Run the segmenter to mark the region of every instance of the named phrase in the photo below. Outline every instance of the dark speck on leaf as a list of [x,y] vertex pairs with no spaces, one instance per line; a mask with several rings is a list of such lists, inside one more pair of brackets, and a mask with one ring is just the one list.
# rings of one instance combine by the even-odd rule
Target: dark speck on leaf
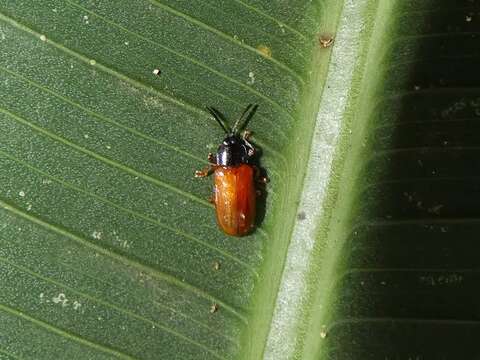
[[303,211],[299,212],[297,215],[297,219],[300,220],[305,220],[306,218],[306,213]]

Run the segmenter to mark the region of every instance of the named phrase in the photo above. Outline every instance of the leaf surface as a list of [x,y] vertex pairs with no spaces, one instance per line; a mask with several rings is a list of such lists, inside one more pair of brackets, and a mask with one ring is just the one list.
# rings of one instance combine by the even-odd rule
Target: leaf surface
[[[475,304],[476,260],[478,173],[477,138],[478,94],[476,5],[467,0],[436,7],[433,1],[278,1],[88,0],[25,2],[2,0],[0,4],[0,167],[0,359],[301,359],[434,358],[438,355],[472,357],[477,329]],[[219,108],[232,122],[250,102],[260,106],[251,124],[254,142],[262,151],[261,164],[271,180],[261,202],[258,229],[250,236],[238,239],[224,235],[216,226],[213,207],[208,201],[212,182],[193,178],[194,171],[206,165],[206,154],[215,151],[224,134],[205,109],[206,105]],[[445,340],[451,337],[464,341],[447,345],[426,338],[433,333]],[[332,46],[322,49],[318,39],[335,38]]]

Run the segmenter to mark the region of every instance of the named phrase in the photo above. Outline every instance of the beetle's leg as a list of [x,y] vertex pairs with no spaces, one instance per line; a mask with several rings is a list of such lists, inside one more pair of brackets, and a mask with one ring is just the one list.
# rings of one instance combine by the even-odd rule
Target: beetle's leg
[[214,154],[210,153],[208,153],[208,162],[211,164],[216,164],[216,158]]
[[264,185],[268,183],[269,181],[269,179],[265,176],[261,176],[261,174],[260,169],[256,166],[254,166],[255,175],[254,176],[257,183]]
[[253,157],[256,153],[255,147],[249,142],[249,139],[252,133],[251,131],[247,130],[245,130],[242,136],[242,138],[247,145],[248,147],[248,155],[249,157]]
[[248,130],[244,130],[243,134],[242,135],[243,140],[244,140],[248,141],[252,135],[252,131]]
[[195,171],[195,177],[199,178],[201,177],[205,177],[211,175],[215,169],[216,166],[212,165],[208,165],[210,166],[206,166],[204,169]]
[[211,175],[211,173],[215,170],[216,164],[216,159],[213,153],[208,153],[208,157],[207,157],[209,164],[205,168],[201,170],[195,171],[195,177],[205,177]]

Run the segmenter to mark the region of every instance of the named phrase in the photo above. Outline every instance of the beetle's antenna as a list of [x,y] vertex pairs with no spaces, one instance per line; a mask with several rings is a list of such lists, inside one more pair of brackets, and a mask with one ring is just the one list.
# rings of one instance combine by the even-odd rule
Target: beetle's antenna
[[216,109],[212,107],[208,107],[208,105],[206,108],[219,124],[225,132],[226,134],[230,134],[232,131],[226,121],[224,116],[221,112]]
[[[242,114],[240,118],[236,121],[232,129],[232,132],[235,133],[245,128],[255,113],[258,107],[258,105],[249,104]],[[243,120],[243,122],[240,127],[239,125]]]

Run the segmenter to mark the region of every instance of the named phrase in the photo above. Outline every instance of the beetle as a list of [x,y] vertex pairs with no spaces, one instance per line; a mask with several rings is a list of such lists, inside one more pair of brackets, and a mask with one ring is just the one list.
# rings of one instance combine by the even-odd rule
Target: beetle
[[231,128],[228,124],[223,114],[213,107],[207,107],[207,109],[227,135],[218,147],[216,155],[210,153],[208,157],[209,165],[205,169],[195,172],[195,177],[205,177],[213,173],[214,177],[213,195],[210,201],[215,205],[217,222],[219,226],[226,234],[234,236],[242,236],[251,232],[255,226],[256,206],[256,197],[260,192],[256,186],[256,182],[267,182],[266,178],[259,179],[259,170],[255,163],[257,149],[248,141],[252,133],[245,129],[257,109],[258,105],[249,104],[242,114]]

